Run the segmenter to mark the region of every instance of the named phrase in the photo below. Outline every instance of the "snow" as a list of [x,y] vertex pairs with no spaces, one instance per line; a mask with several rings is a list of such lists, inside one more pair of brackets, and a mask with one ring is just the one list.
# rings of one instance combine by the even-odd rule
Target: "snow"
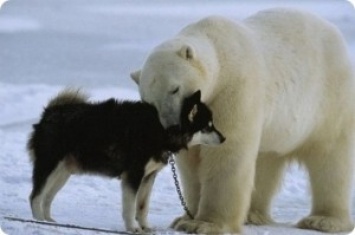
[[[211,14],[218,14],[237,19],[241,19],[259,10],[277,6],[288,6],[306,9],[321,15],[338,26],[347,40],[351,57],[355,65],[355,17],[353,7],[347,1],[331,0],[309,1],[305,0],[269,1],[234,1],[230,0],[216,1],[181,1],[169,2],[161,0],[148,1],[86,0],[34,0],[28,1],[12,0],[3,5],[0,12],[0,170],[0,228],[7,234],[27,234],[31,235],[52,234],[103,234],[103,233],[51,227],[34,224],[27,224],[4,220],[3,216],[13,215],[23,218],[31,218],[28,196],[31,190],[31,165],[25,147],[32,124],[37,121],[42,110],[48,100],[65,87],[72,86],[80,87],[91,95],[93,101],[114,97],[121,99],[139,99],[135,84],[129,79],[129,73],[140,66],[153,46],[171,36],[188,23]],[[121,215],[121,199],[119,181],[93,176],[73,176],[54,201],[52,210],[53,216],[58,222],[123,231],[124,227]],[[323,234],[318,232],[298,229],[293,227],[298,220],[309,213],[310,203],[310,195],[307,175],[300,165],[291,165],[287,170],[282,188],[274,203],[273,216],[280,224],[269,226],[245,226],[244,234],[249,235],[287,234],[294,235],[302,234],[311,235]],[[170,169],[166,167],[159,175],[154,186],[149,217],[150,224],[162,234],[171,234],[178,233],[166,229],[175,217],[183,213],[175,189]]]

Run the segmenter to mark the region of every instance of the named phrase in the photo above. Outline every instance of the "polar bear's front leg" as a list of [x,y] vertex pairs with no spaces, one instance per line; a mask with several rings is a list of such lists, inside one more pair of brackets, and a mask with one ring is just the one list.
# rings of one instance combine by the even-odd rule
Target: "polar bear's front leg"
[[[200,151],[200,147],[195,147],[187,151],[181,151],[178,157],[175,158],[180,173],[179,175],[183,188],[184,197],[186,201],[189,210],[194,217],[197,213],[200,197],[200,183],[198,174],[198,170],[200,163],[200,157],[199,155]],[[173,228],[182,221],[191,220],[188,215],[184,215],[177,218],[172,222],[171,227]]]
[[222,148],[217,148],[207,151],[202,155],[199,173],[201,180],[201,190],[199,206],[197,214],[194,220],[183,220],[176,224],[175,229],[191,233],[213,234],[228,233],[240,233],[248,211],[254,179],[255,165],[255,160],[256,156],[252,156],[248,154],[242,156],[237,153],[228,153]]

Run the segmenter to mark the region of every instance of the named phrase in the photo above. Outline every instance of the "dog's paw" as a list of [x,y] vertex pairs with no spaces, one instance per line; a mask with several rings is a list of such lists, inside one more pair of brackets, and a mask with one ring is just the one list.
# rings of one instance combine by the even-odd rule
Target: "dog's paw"
[[150,232],[151,230],[151,229],[147,222],[145,221],[147,220],[138,220],[138,223],[140,227],[142,230],[142,231],[146,232]]
[[261,213],[257,211],[250,211],[248,214],[246,221],[246,224],[260,225],[264,225],[273,224],[274,222],[269,215]]
[[51,216],[47,214],[47,216],[45,213],[44,217],[45,221],[50,222],[56,223],[54,222],[56,222]]
[[300,221],[297,225],[298,228],[307,229],[317,230],[319,231],[333,233],[350,231],[354,229],[354,224],[348,219],[344,219],[326,216],[318,216],[314,215],[305,218]]
[[56,223],[56,221],[50,217],[48,217],[44,219],[49,222]]
[[152,233],[150,232],[155,231],[147,225],[141,227],[144,234],[145,233]]
[[138,226],[134,226],[132,227],[127,227],[127,231],[137,234],[141,234],[145,232]]
[[207,222],[194,220],[181,220],[175,225],[174,229],[178,231],[187,232],[185,233],[204,234],[223,234],[229,231],[223,230],[223,226],[220,226],[214,223]]
[[138,222],[134,220],[129,219],[125,221],[125,226],[127,231],[134,233],[138,233],[140,234],[144,232],[142,228]]

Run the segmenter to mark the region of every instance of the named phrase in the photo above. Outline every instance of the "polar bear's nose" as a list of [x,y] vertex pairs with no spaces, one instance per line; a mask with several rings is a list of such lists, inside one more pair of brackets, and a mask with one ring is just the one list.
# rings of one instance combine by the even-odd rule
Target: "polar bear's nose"
[[179,121],[173,116],[175,115],[169,114],[167,115],[161,115],[160,117],[160,121],[164,128],[170,127],[171,126],[178,125],[179,123]]
[[173,125],[178,125],[180,122],[180,109],[181,103],[178,98],[179,97],[173,97],[167,96],[169,97],[165,97],[164,101],[158,102],[157,106],[156,106],[158,110],[160,120],[165,129],[166,128]]

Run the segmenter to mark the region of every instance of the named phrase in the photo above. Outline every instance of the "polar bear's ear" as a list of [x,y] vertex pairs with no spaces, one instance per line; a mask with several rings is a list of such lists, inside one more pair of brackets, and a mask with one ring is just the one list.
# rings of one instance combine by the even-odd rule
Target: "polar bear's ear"
[[132,79],[133,80],[135,81],[137,85],[139,85],[141,73],[141,70],[137,70],[137,71],[131,73],[130,75]]
[[187,60],[191,60],[195,58],[195,52],[193,48],[191,46],[187,45],[183,45],[179,52],[179,55],[183,58]]

